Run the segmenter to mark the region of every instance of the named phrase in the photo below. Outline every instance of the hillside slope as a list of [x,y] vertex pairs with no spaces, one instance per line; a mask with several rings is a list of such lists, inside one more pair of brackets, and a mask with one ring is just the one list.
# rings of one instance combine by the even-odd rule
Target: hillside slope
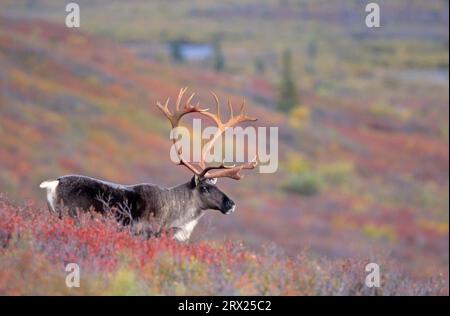
[[[395,82],[399,85],[396,91],[386,92],[386,98],[410,107],[405,111],[367,102],[373,95],[325,96],[310,92],[303,99],[310,115],[306,126],[300,128],[289,118],[273,111],[266,103],[275,103],[275,93],[270,82],[255,77],[213,73],[207,70],[170,66],[137,57],[119,43],[79,32],[75,33],[55,24],[38,20],[20,20],[0,18],[0,190],[16,200],[32,198],[44,206],[44,194],[37,189],[40,181],[69,173],[81,173],[122,183],[152,182],[170,186],[189,179],[189,174],[169,161],[168,124],[154,107],[155,101],[175,96],[179,88],[186,85],[199,93],[198,101],[207,106],[212,102],[207,90],[214,90],[223,98],[230,95],[236,104],[245,95],[249,104],[248,112],[260,118],[259,125],[280,127],[280,170],[274,175],[250,174],[237,185],[228,179],[219,185],[239,203],[238,212],[232,216],[209,215],[195,232],[194,240],[242,239],[249,245],[258,249],[267,242],[275,242],[293,256],[308,246],[314,253],[328,256],[368,258],[378,250],[386,251],[414,277],[429,277],[441,273],[448,276],[448,135],[448,98],[443,92],[448,91],[448,86]],[[307,174],[320,184],[319,193],[310,197],[287,193],[283,189],[290,173],[300,176]],[[377,94],[386,83],[379,83],[370,93]],[[264,94],[264,105],[259,102]]]

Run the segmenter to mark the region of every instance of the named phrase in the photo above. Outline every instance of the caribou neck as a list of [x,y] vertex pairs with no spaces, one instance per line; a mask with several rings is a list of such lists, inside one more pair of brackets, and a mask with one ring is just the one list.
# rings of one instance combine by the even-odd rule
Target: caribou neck
[[198,206],[195,200],[191,182],[187,182],[170,188],[164,189],[161,193],[162,206],[161,209],[166,214],[162,214],[163,226],[170,228],[179,225],[183,225],[187,222],[197,219],[203,214],[203,210]]

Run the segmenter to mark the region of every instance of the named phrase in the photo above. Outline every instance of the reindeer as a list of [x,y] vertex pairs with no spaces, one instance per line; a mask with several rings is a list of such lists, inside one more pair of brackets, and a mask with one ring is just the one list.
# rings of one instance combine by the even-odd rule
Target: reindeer
[[[112,208],[121,209],[125,206],[128,211],[129,221],[121,220],[125,225],[135,222],[143,223],[158,222],[158,230],[155,235],[162,231],[171,232],[174,238],[179,241],[187,241],[199,220],[208,209],[217,210],[224,214],[229,214],[235,211],[236,203],[216,186],[217,179],[223,177],[239,180],[243,177],[240,173],[243,169],[253,169],[257,163],[256,159],[238,166],[226,166],[223,162],[217,166],[206,166],[205,159],[215,141],[221,137],[227,128],[231,128],[243,122],[256,121],[256,119],[245,115],[245,100],[242,104],[240,114],[235,116],[230,102],[228,102],[230,117],[228,121],[223,122],[220,116],[219,100],[216,95],[212,92],[218,112],[214,114],[201,107],[199,103],[192,105],[191,101],[195,94],[191,94],[183,106],[179,107],[187,88],[182,88],[179,93],[173,113],[169,109],[169,97],[163,106],[159,101],[157,106],[170,122],[172,128],[178,127],[181,118],[190,113],[195,113],[210,118],[217,126],[217,131],[202,150],[200,163],[194,164],[182,158],[181,148],[175,148],[179,160],[178,164],[187,168],[193,175],[190,181],[170,188],[165,188],[152,184],[143,184],[127,185],[117,184],[81,175],[68,175],[42,182],[39,186],[47,191],[47,199],[49,210],[61,216],[63,207],[68,209],[69,213],[74,217],[78,210],[86,211],[92,208],[101,213],[108,213]],[[175,147],[176,142],[172,140]]]

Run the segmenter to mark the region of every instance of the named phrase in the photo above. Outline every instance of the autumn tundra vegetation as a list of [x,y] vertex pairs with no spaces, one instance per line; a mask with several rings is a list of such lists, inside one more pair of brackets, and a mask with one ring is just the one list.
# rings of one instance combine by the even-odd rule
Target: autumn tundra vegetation
[[[92,2],[79,1],[83,9],[80,29],[66,29],[60,1],[1,1],[0,12],[0,295],[40,294],[142,294],[205,295],[209,294],[364,295],[448,295],[449,234],[449,160],[448,1],[380,1],[382,28],[370,30],[364,26],[364,5],[357,1],[270,1],[248,0],[185,2],[170,5],[168,1]],[[133,225],[121,225],[112,214],[76,211],[76,217],[50,213],[40,182],[67,174],[83,174],[117,183],[156,183],[167,188],[192,178],[192,170],[175,166],[169,159],[169,127],[155,102],[175,96],[184,85],[197,92],[196,101],[208,108],[215,109],[209,91],[215,91],[219,99],[230,98],[234,105],[245,97],[248,113],[258,118],[257,126],[279,128],[279,168],[273,175],[252,171],[243,181],[221,178],[220,189],[239,206],[228,217],[213,211],[201,220],[187,242],[179,242],[164,234],[158,238],[134,233]],[[381,287],[365,286],[365,266],[372,261],[381,267]],[[78,263],[81,270],[80,287],[68,288],[65,283],[67,263]],[[178,61],[171,50],[173,42],[181,43]],[[186,117],[182,124],[190,129],[193,123]]]
[[[78,222],[67,214],[62,219],[30,203],[15,206],[1,196],[0,205],[0,243],[2,250],[0,264],[0,294],[19,295],[33,295],[45,293],[49,295],[72,294],[85,295],[374,295],[394,295],[405,294],[414,295],[445,294],[444,280],[439,277],[433,278],[422,284],[414,284],[387,262],[383,262],[389,267],[384,273],[382,288],[369,288],[365,286],[364,260],[344,259],[330,261],[323,258],[314,258],[305,250],[293,257],[288,257],[275,247],[267,246],[258,254],[245,248],[239,241],[217,242],[199,242],[193,245],[178,242],[167,236],[149,239],[135,234],[128,228],[120,224],[113,215],[103,216],[96,212],[78,214]],[[76,262],[83,269],[79,288],[68,288],[65,283],[65,264]]]

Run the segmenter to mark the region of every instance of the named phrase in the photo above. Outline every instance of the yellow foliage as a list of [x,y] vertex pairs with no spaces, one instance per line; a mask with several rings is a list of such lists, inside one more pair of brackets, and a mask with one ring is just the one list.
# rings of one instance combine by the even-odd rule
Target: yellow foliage
[[369,108],[369,112],[374,115],[380,117],[387,118],[391,118],[398,119],[402,121],[407,121],[411,118],[412,114],[413,113],[409,110],[404,108],[402,109],[395,107],[395,106],[383,103],[373,103]]
[[419,223],[420,226],[426,229],[428,229],[438,233],[439,234],[444,235],[448,235],[449,231],[449,226],[448,222],[444,222],[444,221],[439,222],[427,220],[420,220]]
[[111,277],[110,290],[108,295],[132,295],[137,293],[136,286],[137,282],[135,273],[131,270],[125,268],[121,268]]
[[309,123],[310,117],[310,109],[304,106],[298,106],[292,110],[289,119],[289,123],[292,127],[297,128],[302,128],[306,127]]
[[287,170],[292,173],[299,173],[309,171],[310,167],[309,162],[299,154],[291,154],[288,156],[287,165]]
[[350,161],[338,161],[332,163],[324,164],[319,166],[319,172],[324,178],[328,182],[332,184],[337,185],[342,184],[349,180],[354,171],[354,164]]
[[396,238],[396,234],[394,229],[390,226],[386,225],[376,225],[368,223],[370,224],[364,224],[363,229],[364,233],[370,237],[374,238],[375,239],[387,239],[390,243],[395,242]]
[[181,283],[182,282],[175,281],[173,285],[174,289],[174,292],[176,296],[185,295],[187,295],[187,291],[188,292],[186,287],[185,284]]

